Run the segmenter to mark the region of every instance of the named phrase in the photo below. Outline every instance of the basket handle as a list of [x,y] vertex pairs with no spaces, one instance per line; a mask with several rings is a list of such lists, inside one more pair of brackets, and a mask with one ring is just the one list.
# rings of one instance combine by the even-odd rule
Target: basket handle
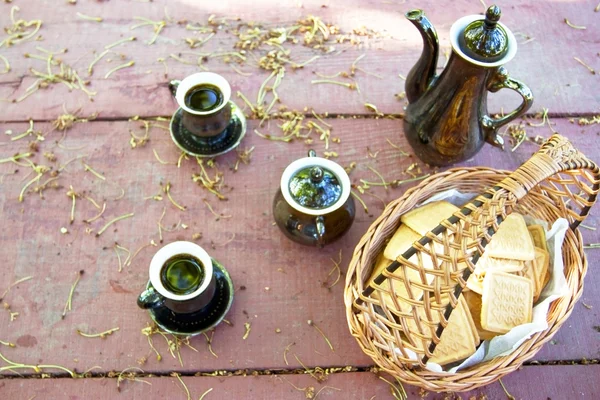
[[553,134],[532,157],[507,177],[497,184],[494,189],[501,188],[513,194],[518,201],[525,196],[531,189],[553,175],[562,172],[576,170],[582,170],[582,175],[586,169],[591,175],[587,176],[593,186],[586,189],[582,188],[588,198],[581,201],[584,205],[580,213],[570,224],[571,229],[575,229],[585,218],[595,200],[600,187],[600,171],[598,166],[574,147],[568,139],[561,135]]

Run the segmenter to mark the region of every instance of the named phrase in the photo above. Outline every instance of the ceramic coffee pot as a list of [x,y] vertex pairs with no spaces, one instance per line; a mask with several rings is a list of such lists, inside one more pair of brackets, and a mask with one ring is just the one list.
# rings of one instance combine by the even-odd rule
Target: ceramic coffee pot
[[314,151],[310,150],[308,156],[292,162],[284,171],[281,178],[280,187],[274,199],[273,208],[273,213],[276,223],[285,235],[292,240],[305,245],[322,247],[338,239],[348,231],[353,222],[355,214],[355,207],[354,200],[350,195],[351,185],[349,177],[345,170],[338,164],[333,161],[316,156]]
[[170,82],[169,87],[179,107],[171,119],[170,130],[172,139],[181,150],[191,155],[199,157],[213,157],[227,152],[238,146],[246,132],[246,120],[242,112],[236,104],[231,100],[231,88],[226,78],[211,72],[199,72],[191,75],[180,81],[176,80]]
[[[423,161],[431,165],[445,166],[469,159],[477,153],[486,141],[497,147],[503,147],[503,140],[498,134],[498,129],[522,115],[531,107],[533,100],[532,92],[525,84],[509,77],[507,70],[503,66],[515,56],[517,49],[517,42],[511,31],[499,21],[501,13],[499,6],[490,6],[484,17],[478,15],[466,16],[455,22],[450,29],[452,52],[445,68],[439,76],[435,73],[438,59],[439,45],[436,31],[421,9],[409,11],[405,16],[417,27],[423,38],[424,48],[419,60],[407,76],[405,87],[406,95],[409,102],[404,119],[405,134],[416,155]],[[522,102],[518,108],[501,117],[490,116],[487,110],[487,94],[504,88],[516,91],[522,98]]]

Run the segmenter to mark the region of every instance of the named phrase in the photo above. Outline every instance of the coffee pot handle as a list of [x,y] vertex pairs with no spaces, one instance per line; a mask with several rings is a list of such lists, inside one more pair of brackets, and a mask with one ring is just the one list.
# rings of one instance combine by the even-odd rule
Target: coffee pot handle
[[516,91],[522,98],[522,102],[519,107],[503,117],[498,118],[494,118],[488,115],[484,115],[481,119],[481,123],[486,131],[486,140],[494,146],[503,148],[504,141],[497,133],[498,128],[509,123],[524,114],[530,108],[533,103],[533,95],[529,87],[520,81],[510,78],[506,68],[499,67],[491,79],[488,85],[488,90],[493,93],[503,89],[510,89]]
[[177,88],[181,82],[180,80],[171,80],[168,85],[170,91],[173,97],[176,97]]
[[145,291],[141,293],[137,300],[137,304],[140,308],[145,309],[149,309],[158,307],[164,304],[165,298],[161,295],[150,285]]

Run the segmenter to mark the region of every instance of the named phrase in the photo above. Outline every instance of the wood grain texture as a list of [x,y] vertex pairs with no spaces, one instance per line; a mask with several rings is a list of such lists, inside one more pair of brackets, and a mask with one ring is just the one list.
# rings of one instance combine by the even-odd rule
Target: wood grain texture
[[[196,399],[208,390],[213,389],[203,398],[207,400],[231,398],[236,399],[273,399],[288,400],[312,398],[323,399],[363,400],[376,399],[393,399],[388,384],[381,380],[372,372],[331,374],[325,382],[320,384],[307,375],[224,377],[182,377],[190,393],[192,399]],[[121,382],[119,392],[116,385],[116,379],[107,378],[44,380],[18,379],[0,380],[0,393],[11,399],[26,398],[50,398],[58,400],[100,399],[127,398],[132,400],[143,399],[160,399],[164,398],[185,399],[186,394],[182,385],[175,377],[161,377],[159,378],[142,378],[150,384],[127,381]],[[503,382],[511,394],[517,399],[536,400],[559,399],[594,399],[600,397],[600,386],[597,380],[589,377],[600,375],[600,365],[589,366],[528,366],[506,377]],[[451,399],[503,399],[507,397],[498,382],[481,389],[456,395],[441,393],[420,392],[418,388],[405,386],[409,400],[424,399],[434,400]],[[310,393],[312,387],[315,397],[308,397],[306,393]],[[297,389],[308,389],[308,392]]]
[[[78,124],[68,131],[60,146],[80,150],[65,150],[54,145],[58,132],[48,133],[33,161],[56,168],[77,155],[87,155],[85,162],[107,178],[104,182],[85,170],[80,160],[71,162],[59,176],[60,189],[46,189],[43,199],[29,191],[21,204],[17,199],[30,168],[7,163],[0,164],[3,177],[0,204],[4,228],[0,234],[0,259],[4,260],[0,289],[28,275],[34,278],[11,289],[4,299],[19,316],[10,323],[8,311],[1,310],[0,339],[18,344],[17,348],[0,350],[18,362],[58,364],[81,371],[97,365],[104,371],[125,369],[146,356],[148,371],[287,368],[301,366],[294,354],[307,366],[366,366],[372,363],[359,349],[347,330],[342,294],[343,279],[329,290],[335,278],[327,277],[341,248],[343,271],[357,242],[383,207],[381,200],[363,195],[371,213],[365,214],[359,206],[355,225],[341,241],[323,250],[305,248],[288,241],[272,223],[271,202],[279,184],[280,173],[289,162],[305,155],[308,148],[303,142],[283,143],[264,140],[251,132],[257,123],[252,121],[242,147],[256,146],[250,163],[235,173],[227,168],[235,163],[235,153],[217,159],[229,189],[227,201],[221,201],[191,182],[191,175],[200,169],[194,160],[183,161],[180,167],[160,164],[153,155],[154,148],[163,160],[175,162],[180,155],[164,130],[153,127],[148,145],[131,150],[128,129],[139,132],[139,122],[94,122]],[[234,326],[219,325],[212,346],[218,358],[211,356],[201,335],[191,341],[198,351],[182,348],[183,366],[169,355],[165,342],[159,337],[153,338],[164,359],[158,363],[141,331],[151,319],[134,302],[147,280],[147,266],[157,247],[146,247],[120,274],[113,245],[116,241],[133,252],[153,240],[158,244],[157,222],[166,206],[163,224],[169,228],[180,221],[190,227],[164,233],[164,241],[191,240],[196,231],[204,235],[198,242],[229,269],[236,287],[235,304],[227,317]],[[400,120],[381,119],[332,119],[332,136],[339,136],[342,142],[330,148],[340,154],[338,161],[345,166],[355,161],[359,164],[350,177],[358,185],[360,177],[376,183],[379,178],[367,167],[372,166],[388,180],[409,178],[403,171],[416,160],[401,155],[386,142],[386,137],[408,151]],[[571,317],[555,337],[554,345],[546,345],[536,360],[598,359],[600,342],[596,330],[600,300],[598,275],[593,273],[600,253],[588,250],[592,271],[587,277],[583,299],[592,309],[577,306]],[[526,142],[514,152],[503,152],[488,146],[466,165],[494,164],[499,168],[514,169],[534,152],[536,145]],[[565,120],[557,120],[555,127],[588,154],[600,154],[597,126],[582,128]],[[103,217],[89,225],[94,231],[87,235],[82,221],[98,213],[89,201],[78,198],[73,226],[68,223],[72,200],[66,195],[69,186],[108,206]],[[180,212],[165,198],[160,202],[143,198],[160,193],[161,185],[171,181],[173,198],[188,209]],[[3,139],[0,159],[26,150],[26,139],[11,142]],[[77,270],[86,270],[73,296],[73,310],[60,318]],[[117,326],[121,329],[105,339],[86,339],[76,334],[76,329],[97,333]],[[412,184],[393,189],[374,188],[372,192],[388,202]],[[116,223],[98,238],[93,235],[111,218],[133,212],[135,217]],[[306,323],[310,318],[325,332],[336,350],[332,353],[318,332]],[[14,135],[27,129],[24,123],[0,125],[0,132],[11,129]],[[216,211],[233,217],[216,221],[202,200],[206,198]],[[600,242],[599,231],[584,230],[585,243]],[[529,128],[529,135],[551,135],[549,128]],[[49,163],[40,153],[51,150],[58,156],[56,163]],[[243,340],[245,322],[252,324],[248,340]],[[596,211],[586,223],[597,227]],[[284,349],[293,342],[287,357],[289,365],[283,360]],[[115,201],[120,191],[116,185],[125,189],[125,198]],[[323,142],[316,141],[312,146],[322,154]],[[35,129],[49,130],[48,124],[34,124]],[[368,157],[367,145],[372,153],[379,153],[375,159]],[[67,227],[69,234],[60,234],[61,227]]]
[[[45,61],[23,57],[24,53],[42,54],[34,48],[40,46],[52,50],[68,48],[68,53],[58,56],[76,69],[87,80],[87,66],[109,44],[135,34],[138,40],[117,47],[96,65],[89,88],[98,92],[92,103],[82,91],[69,92],[66,86],[58,84],[37,92],[22,102],[4,104],[0,119],[11,121],[25,120],[29,118],[50,120],[61,113],[63,104],[71,111],[80,109],[85,113],[99,112],[103,118],[124,118],[134,115],[161,115],[174,104],[166,86],[169,79],[180,79],[199,70],[196,66],[183,64],[168,57],[190,49],[182,39],[195,36],[182,25],[168,24],[152,46],[145,44],[153,35],[152,27],[147,26],[131,31],[135,15],[157,20],[163,19],[166,4],[173,19],[205,23],[209,15],[214,14],[218,17],[239,17],[244,21],[255,21],[268,27],[289,26],[299,19],[311,14],[338,25],[345,33],[364,26],[386,34],[384,38],[355,37],[363,42],[360,46],[334,44],[337,51],[328,55],[299,45],[292,47],[291,59],[299,63],[321,54],[316,61],[299,70],[288,69],[279,90],[282,102],[293,109],[313,108],[322,113],[349,114],[368,114],[363,103],[374,102],[383,113],[400,113],[404,104],[393,96],[404,90],[404,82],[397,74],[406,75],[419,56],[422,45],[418,32],[401,14],[414,7],[423,8],[438,30],[441,43],[440,66],[445,63],[444,51],[450,49],[448,35],[451,24],[461,16],[482,12],[481,2],[471,0],[445,2],[407,0],[401,3],[374,0],[332,1],[307,1],[285,0],[274,5],[266,1],[254,2],[252,7],[243,6],[241,1],[223,1],[218,4],[188,1],[118,2],[80,2],[74,6],[61,2],[27,0],[19,2],[20,11],[17,15],[25,20],[43,18],[42,41],[20,43],[0,51],[11,62],[12,70],[0,76],[0,99],[19,98],[34,81],[30,68],[45,71]],[[598,75],[593,75],[572,57],[578,57],[597,70],[600,66],[596,48],[600,39],[600,27],[597,23],[593,0],[570,2],[522,2],[510,0],[502,3],[503,21],[515,32],[522,43],[514,60],[507,66],[511,76],[528,83],[536,98],[532,113],[548,107],[554,115],[598,113],[600,101]],[[234,93],[239,90],[252,100],[270,71],[259,70],[251,56],[247,65],[240,68],[252,76],[240,76],[220,58],[207,61],[206,66],[211,70],[220,73],[230,80]],[[357,70],[355,77],[361,93],[332,84],[311,85],[310,81],[318,78],[315,73],[330,75],[349,70],[352,63],[361,55],[365,55],[358,65],[370,74]],[[230,22],[196,52],[231,52],[237,39],[229,32],[238,22]],[[516,94],[503,92],[489,97],[492,112],[508,111],[519,103]],[[134,67],[122,70],[104,80],[105,72],[130,60],[136,62]],[[9,25],[10,4],[2,3],[0,15],[0,25]],[[102,23],[87,21],[77,17],[76,12],[104,18]],[[564,23],[564,17],[587,30],[572,29]],[[167,59],[169,72],[166,78],[164,66],[156,60],[161,57]],[[272,48],[268,47],[255,53],[260,57]]]

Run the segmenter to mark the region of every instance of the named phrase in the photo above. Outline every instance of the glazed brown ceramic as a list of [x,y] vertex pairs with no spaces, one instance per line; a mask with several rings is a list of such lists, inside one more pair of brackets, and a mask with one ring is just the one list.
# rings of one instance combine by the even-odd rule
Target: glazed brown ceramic
[[281,184],[273,203],[273,215],[278,226],[287,237],[296,242],[304,245],[322,247],[335,241],[345,234],[350,228],[354,220],[355,212],[354,200],[350,195],[350,182],[347,174],[342,167],[332,161],[317,157],[312,150],[308,157],[297,160],[288,166],[282,176]]
[[[439,46],[436,31],[420,9],[411,11],[405,15],[419,30],[423,37],[424,47],[422,55],[407,77],[406,84],[406,93],[409,104],[406,110],[404,122],[405,134],[416,155],[423,161],[431,165],[445,166],[469,159],[477,153],[486,141],[498,147],[503,147],[503,141],[497,129],[525,113],[532,105],[533,95],[526,85],[509,77],[503,65],[516,55],[516,40],[510,30],[498,22],[500,11],[498,7],[491,6],[484,21],[480,16],[470,16],[459,19],[451,28],[450,35],[453,51],[443,72],[439,76],[435,75]],[[488,115],[487,107],[487,94],[504,88],[514,90],[522,96],[522,103],[517,109],[499,118]]]

